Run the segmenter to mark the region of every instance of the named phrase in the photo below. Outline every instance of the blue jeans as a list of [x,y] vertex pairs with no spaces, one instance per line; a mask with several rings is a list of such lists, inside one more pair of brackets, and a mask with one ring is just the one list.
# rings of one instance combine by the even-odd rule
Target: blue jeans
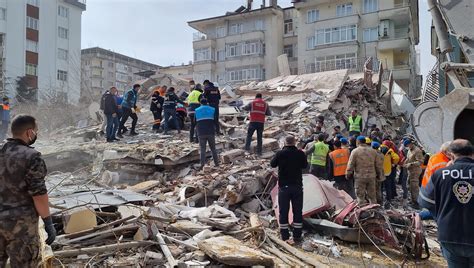
[[442,252],[448,264],[448,268],[470,267],[474,267],[474,246],[457,244],[451,243],[447,243],[441,242],[441,246]]
[[0,141],[2,141],[7,137],[9,122],[7,121],[0,121]]
[[116,138],[116,134],[119,126],[119,123],[118,116],[114,117],[113,118],[112,114],[106,114],[107,120],[106,132],[106,136],[107,140],[111,140]]
[[173,123],[176,128],[179,132],[180,128],[180,126],[178,122],[176,110],[166,109],[164,111],[164,120],[163,124],[164,128],[164,132],[166,132],[170,129],[169,127],[169,123],[170,117],[173,121]]
[[[383,183],[384,188],[386,193],[386,200],[389,202],[395,198],[396,185],[395,181],[396,173],[396,167],[393,167],[392,170],[391,174],[388,176],[386,176],[386,180]],[[395,192],[394,190],[395,188]]]

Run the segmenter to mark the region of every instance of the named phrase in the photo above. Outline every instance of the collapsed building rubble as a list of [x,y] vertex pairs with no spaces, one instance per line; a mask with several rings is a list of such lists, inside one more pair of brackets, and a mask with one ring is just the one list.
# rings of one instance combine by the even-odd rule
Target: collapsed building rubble
[[[275,173],[269,168],[268,159],[282,146],[282,138],[289,133],[302,138],[311,135],[317,115],[324,115],[326,132],[339,124],[345,133],[345,118],[351,108],[358,108],[362,113],[365,126],[375,123],[392,136],[398,136],[402,122],[389,113],[373,88],[367,86],[363,79],[344,70],[322,73],[282,77],[263,82],[246,85],[226,96],[220,122],[226,135],[217,137],[217,147],[220,152],[221,164],[219,168],[207,166],[202,170],[198,170],[199,150],[196,144],[184,142],[186,133],[171,136],[149,133],[151,115],[145,111],[141,116],[140,135],[118,143],[100,143],[96,127],[70,128],[54,133],[40,148],[52,172],[47,179],[54,222],[59,235],[49,254],[49,262],[73,266],[103,266],[108,267],[131,266],[151,267],[156,266],[203,267],[208,265],[269,266],[347,266],[360,265],[362,255],[374,265],[399,265],[406,261],[420,262],[429,255],[427,244],[436,248],[435,240],[426,237],[417,214],[395,211],[385,211],[377,205],[359,207],[348,195],[334,188],[331,182],[321,180],[311,175],[305,175],[305,235],[301,248],[294,247],[279,239],[276,231],[278,227],[275,188],[277,181]],[[242,150],[245,137],[246,115],[238,109],[252,98],[257,90],[267,99],[274,114],[267,122],[264,134],[263,156],[258,158]],[[429,260],[436,264],[440,257],[439,246]]]

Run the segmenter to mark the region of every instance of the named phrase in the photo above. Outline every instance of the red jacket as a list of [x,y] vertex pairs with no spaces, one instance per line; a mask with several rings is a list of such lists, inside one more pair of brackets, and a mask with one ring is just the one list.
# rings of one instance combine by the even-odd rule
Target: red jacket
[[250,105],[250,122],[257,122],[264,123],[265,121],[268,105],[264,100],[260,98],[255,98]]

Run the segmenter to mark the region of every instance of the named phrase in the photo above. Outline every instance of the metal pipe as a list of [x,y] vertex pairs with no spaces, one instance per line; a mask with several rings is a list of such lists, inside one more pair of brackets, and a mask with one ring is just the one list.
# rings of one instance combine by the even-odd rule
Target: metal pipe
[[440,49],[441,53],[444,53],[453,51],[453,48],[449,40],[448,31],[446,25],[446,24],[443,19],[440,11],[437,5],[436,0],[427,0],[429,10],[432,16],[434,27],[435,25],[435,30],[439,41]]

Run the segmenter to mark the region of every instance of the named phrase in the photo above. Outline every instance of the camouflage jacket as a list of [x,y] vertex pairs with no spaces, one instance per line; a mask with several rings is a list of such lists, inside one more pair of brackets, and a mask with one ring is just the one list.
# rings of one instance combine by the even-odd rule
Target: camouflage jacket
[[9,139],[0,150],[0,219],[22,216],[26,214],[36,215],[36,212],[33,201],[32,196],[35,196],[47,194],[47,191],[44,179],[47,173],[46,165],[40,153],[20,140],[13,139]]
[[379,163],[378,156],[376,151],[370,147],[363,145],[353,150],[350,156],[349,160],[346,174],[350,175],[354,175],[355,179],[377,178],[375,179],[381,178],[382,175],[380,173],[382,169],[377,167],[378,161]]
[[414,170],[421,169],[421,166],[424,160],[423,154],[421,150],[417,147],[416,147],[412,150],[408,150],[408,152],[407,157],[405,161],[405,165],[408,170]]

